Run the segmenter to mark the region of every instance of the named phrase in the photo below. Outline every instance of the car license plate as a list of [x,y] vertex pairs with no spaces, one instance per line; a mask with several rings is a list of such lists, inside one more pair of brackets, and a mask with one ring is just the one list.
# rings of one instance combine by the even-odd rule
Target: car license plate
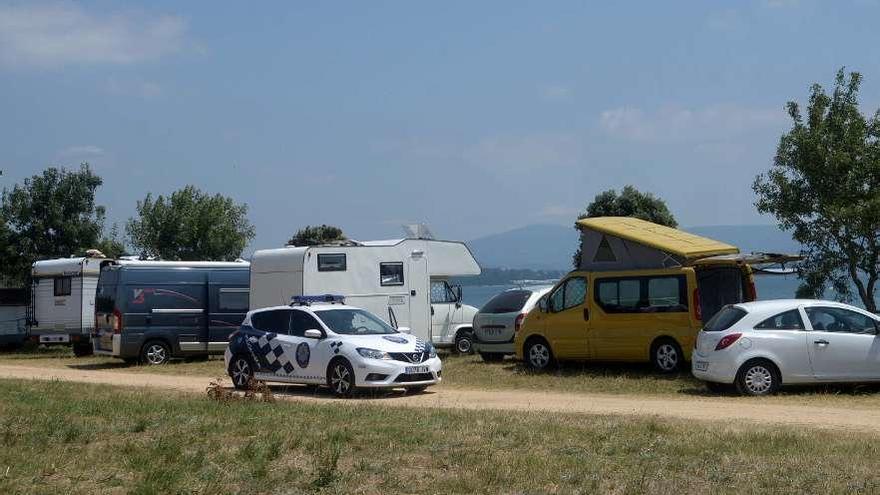
[[39,339],[40,343],[65,343],[69,342],[69,337],[66,333],[62,335],[41,335]]
[[501,334],[503,327],[482,327],[482,329],[486,336],[498,336]]
[[705,371],[707,370],[709,366],[709,362],[705,361],[694,361],[694,369],[698,371]]
[[410,366],[406,367],[405,372],[408,374],[417,374],[428,373],[428,366],[424,365],[420,366]]

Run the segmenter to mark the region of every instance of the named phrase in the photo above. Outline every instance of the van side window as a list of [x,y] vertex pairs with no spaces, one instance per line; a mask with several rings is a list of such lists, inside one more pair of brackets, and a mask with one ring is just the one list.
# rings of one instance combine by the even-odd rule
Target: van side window
[[249,305],[249,293],[248,289],[238,288],[220,288],[217,297],[217,308],[219,312],[224,312],[243,313],[248,311]]
[[663,275],[665,276],[643,277],[611,278],[600,279],[596,281],[595,299],[605,313],[642,313],[665,312],[686,312],[688,308],[686,285],[686,278],[682,275]]
[[66,277],[54,277],[54,296],[57,297],[67,296],[71,295],[72,289],[72,278],[68,276]]
[[149,312],[155,309],[201,309],[205,307],[203,299],[203,286],[190,285],[146,286],[148,287],[127,285],[126,290],[128,299],[127,304],[129,312]]
[[582,305],[585,301],[587,288],[585,279],[580,277],[576,277],[567,280],[564,285],[558,288],[549,298],[549,308],[551,312],[559,312]]
[[251,316],[251,324],[255,329],[268,332],[287,334],[290,327],[290,310],[272,310],[255,313]]
[[804,330],[805,328],[803,321],[798,310],[796,309],[778,314],[763,321],[754,327],[755,329],[768,330]]
[[291,310],[290,335],[299,337],[303,337],[306,330],[314,329],[319,330],[324,333],[323,327],[320,324],[312,315],[300,310]]
[[346,271],[347,267],[345,253],[339,254],[317,254],[318,272],[331,271]]
[[457,297],[445,280],[431,281],[431,303],[435,304],[452,303],[457,302]]
[[397,286],[404,285],[404,267],[402,262],[382,262],[380,265],[380,286]]

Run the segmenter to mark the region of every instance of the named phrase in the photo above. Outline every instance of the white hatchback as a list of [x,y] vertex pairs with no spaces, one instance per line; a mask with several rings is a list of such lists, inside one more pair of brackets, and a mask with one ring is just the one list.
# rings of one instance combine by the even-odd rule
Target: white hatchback
[[251,311],[247,315],[240,329],[233,334],[225,354],[226,369],[237,389],[247,387],[251,379],[279,382],[327,385],[337,396],[350,396],[359,388],[404,388],[414,393],[440,381],[442,365],[432,344],[393,328],[376,316],[363,309],[342,304],[340,298],[330,302],[320,302],[321,297],[299,297],[303,302]]
[[880,381],[880,317],[851,305],[819,300],[772,300],[729,305],[714,316],[698,334],[692,358],[692,372],[695,377],[705,381],[710,390],[719,390],[733,383],[741,394],[764,395],[775,393],[781,385],[819,383]]

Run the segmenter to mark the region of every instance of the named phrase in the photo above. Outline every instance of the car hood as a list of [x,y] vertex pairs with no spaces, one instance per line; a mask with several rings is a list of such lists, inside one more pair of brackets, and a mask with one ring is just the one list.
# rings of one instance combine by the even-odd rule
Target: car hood
[[412,335],[401,333],[394,334],[374,335],[350,335],[327,337],[332,340],[339,339],[358,347],[370,348],[380,350],[387,352],[421,352],[426,348],[426,342]]

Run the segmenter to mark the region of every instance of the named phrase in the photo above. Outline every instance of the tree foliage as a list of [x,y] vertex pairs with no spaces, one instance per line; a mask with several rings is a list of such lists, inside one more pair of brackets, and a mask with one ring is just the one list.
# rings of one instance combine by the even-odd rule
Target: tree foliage
[[340,228],[323,224],[319,226],[307,226],[298,230],[288,242],[288,245],[299,246],[311,246],[324,244],[344,242],[348,239]]
[[17,184],[10,190],[4,189],[0,203],[0,270],[10,280],[20,284],[26,280],[32,263],[39,259],[71,256],[86,249],[96,247],[101,237],[105,215],[104,207],[95,204],[95,192],[102,183],[102,179],[93,173],[88,164],[83,163],[78,170],[52,167]]
[[[671,227],[677,227],[678,223],[664,201],[650,193],[641,192],[631,185],[626,185],[619,195],[615,189],[607,190],[596,195],[594,199],[587,207],[584,213],[578,216],[579,219],[607,216],[614,216],[633,217]],[[581,252],[579,247],[573,256],[573,263],[575,268],[580,267],[581,257]]]
[[137,203],[137,217],[129,219],[126,228],[130,245],[137,254],[158,257],[165,260],[195,261],[200,260],[234,260],[239,257],[248,243],[255,235],[255,229],[247,218],[247,205],[237,204],[230,198],[217,194],[211,197],[191,184],[167,197],[160,195],[154,199],[151,193]]
[[805,259],[800,268],[802,285],[798,292],[800,296],[821,296],[827,287],[833,288],[841,300],[851,300],[854,287],[865,308],[876,312],[875,295],[880,255],[880,110],[867,120],[859,110],[858,96],[861,79],[860,73],[853,72],[848,75],[842,69],[837,73],[834,90],[830,95],[818,84],[812,85],[805,115],[797,102],[792,101],[787,104],[788,113],[792,120],[792,128],[781,136],[774,161],[769,171],[756,177],[753,187],[757,195],[756,206],[760,212],[774,214],[782,230],[791,231],[794,239],[804,245]]

